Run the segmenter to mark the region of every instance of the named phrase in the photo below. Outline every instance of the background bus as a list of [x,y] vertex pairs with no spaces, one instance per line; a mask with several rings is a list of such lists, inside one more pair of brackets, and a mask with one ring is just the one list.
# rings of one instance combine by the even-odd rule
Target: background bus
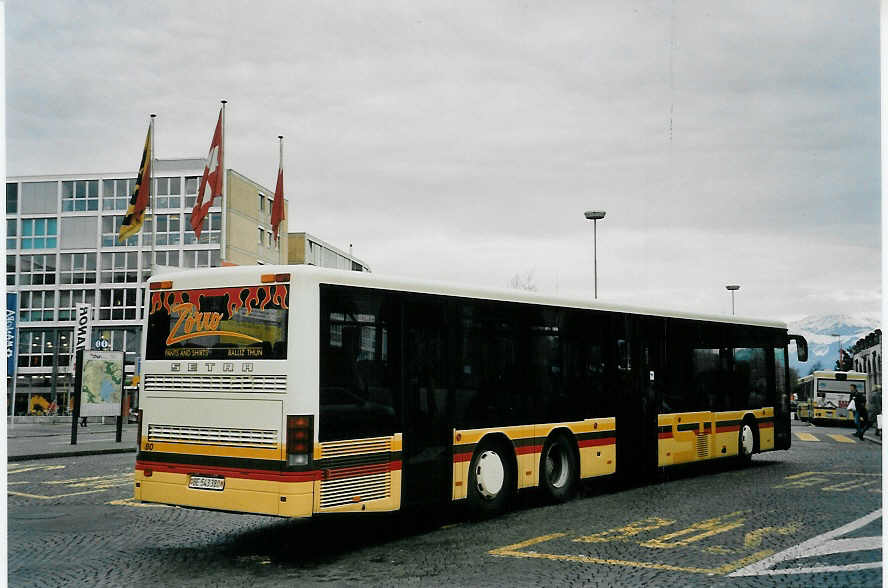
[[821,422],[828,421],[839,423],[854,423],[854,413],[847,409],[852,393],[867,396],[867,373],[851,371],[846,372],[836,371],[816,371],[811,374],[802,378],[798,379],[796,391],[797,399],[797,415],[800,420]]
[[606,476],[649,480],[659,469],[683,463],[737,457],[746,462],[753,453],[790,448],[787,327],[781,323],[628,308],[512,290],[468,288],[302,266],[258,266],[211,269],[152,277],[148,290],[135,487],[136,500],[231,511],[306,517],[316,513],[389,511],[408,506],[466,502],[478,512],[500,512],[518,490],[538,488],[555,501],[570,498],[581,481]]

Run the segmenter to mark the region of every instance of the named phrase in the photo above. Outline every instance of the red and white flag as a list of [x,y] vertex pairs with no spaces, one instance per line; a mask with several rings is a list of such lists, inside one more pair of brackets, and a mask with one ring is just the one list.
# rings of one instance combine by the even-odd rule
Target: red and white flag
[[282,153],[282,137],[278,137],[281,141],[279,171],[278,170],[277,180],[271,214],[271,222],[275,240],[279,240],[279,228],[282,220],[286,219],[285,212],[285,205],[283,184]]
[[210,147],[206,165],[199,187],[196,201],[192,211],[191,226],[194,231],[195,236],[199,238],[202,225],[215,198],[222,196],[223,186],[224,167],[222,134],[223,130],[223,110],[221,109]]

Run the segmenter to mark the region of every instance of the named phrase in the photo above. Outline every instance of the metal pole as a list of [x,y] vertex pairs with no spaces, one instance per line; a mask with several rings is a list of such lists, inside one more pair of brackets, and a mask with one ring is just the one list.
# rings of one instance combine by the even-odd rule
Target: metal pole
[[156,163],[155,155],[156,151],[155,133],[154,131],[155,119],[157,115],[153,113],[149,115],[151,119],[150,124],[151,127],[150,132],[151,136],[150,143],[151,152],[150,157],[149,190],[149,198],[151,203],[152,221],[152,235],[150,272],[153,276],[153,270],[156,265],[156,241],[157,217],[155,203],[156,205],[156,192],[154,184],[154,179]]
[[227,240],[226,236],[227,230],[227,195],[228,190],[227,181],[227,174],[225,166],[225,161],[227,154],[227,141],[226,108],[227,100],[221,100],[222,108],[222,131],[221,160],[219,163],[223,177],[223,185],[221,209],[220,248],[220,265],[222,260],[227,259],[227,254],[226,250],[227,244]]
[[594,219],[593,222],[594,244],[593,248],[594,254],[594,298],[597,299],[598,290],[597,285],[597,219]]
[[735,315],[735,307],[734,292],[732,289],[731,293],[732,299],[732,316]]

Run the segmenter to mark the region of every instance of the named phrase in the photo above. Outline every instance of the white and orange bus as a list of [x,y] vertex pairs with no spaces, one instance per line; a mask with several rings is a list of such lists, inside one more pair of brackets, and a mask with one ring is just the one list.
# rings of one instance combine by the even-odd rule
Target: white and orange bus
[[791,336],[783,323],[640,309],[520,291],[471,288],[305,266],[251,266],[173,273],[152,277],[147,294],[134,494],[136,500],[226,511],[304,518],[317,513],[391,511],[410,506],[465,502],[483,514],[503,511],[517,492],[538,487],[554,501],[570,498],[580,483],[609,476],[648,478],[665,466],[732,457],[748,460],[753,453],[790,448],[787,344]]

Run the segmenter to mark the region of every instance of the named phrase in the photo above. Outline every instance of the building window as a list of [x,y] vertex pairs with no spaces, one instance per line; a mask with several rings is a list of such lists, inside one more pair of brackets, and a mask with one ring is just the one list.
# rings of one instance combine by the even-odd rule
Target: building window
[[[177,267],[179,267],[179,250],[161,250],[154,252],[155,258],[155,265]],[[141,278],[144,282],[151,276],[152,258],[151,252],[143,252],[142,257],[142,263]]]
[[156,234],[156,245],[176,245],[180,243],[181,239],[181,214],[157,214],[157,224],[156,233],[154,233],[151,221],[146,221],[143,227],[143,244],[150,245],[152,236]]
[[18,367],[31,367],[52,366],[53,345],[51,339],[51,332],[42,330],[22,330],[19,337],[18,362]]
[[126,211],[128,207],[131,196],[131,191],[135,185],[136,179],[107,179],[103,181],[102,206],[103,210],[117,210]]
[[37,255],[22,255],[20,262],[20,285],[50,285],[56,283],[56,258],[55,254],[39,254]]
[[220,243],[221,237],[221,222],[222,214],[217,212],[210,213],[205,217],[199,240],[195,238],[195,234],[191,228],[191,221],[192,215],[190,212],[185,214],[186,218],[185,222],[187,229],[185,235],[184,242],[186,245],[199,243],[202,244],[209,244]]
[[75,181],[62,181],[62,209],[64,212],[71,211],[93,211],[98,210],[98,180],[79,180]]
[[[122,243],[117,240],[124,217],[122,214],[115,216],[102,216],[102,247],[115,247],[134,246],[138,245],[138,233],[131,236]],[[143,230],[148,226],[146,222],[143,226]]]
[[258,227],[258,244],[260,245],[264,245],[264,237],[265,233],[264,229],[260,227],[259,229]]
[[7,265],[6,274],[6,282],[8,286],[16,284],[16,255],[7,255],[6,258]]
[[6,214],[18,213],[18,183],[6,183]]
[[261,215],[265,212],[265,197],[261,192],[259,193],[258,194],[258,209]]
[[54,218],[38,218],[34,219],[21,219],[22,228],[21,235],[21,249],[34,249],[57,248],[57,241],[58,221]]
[[140,329],[125,328],[102,328],[93,326],[93,340],[103,339],[109,342],[108,351],[125,351],[125,363],[134,364],[140,347]]
[[62,253],[60,256],[60,263],[59,284],[88,284],[96,282],[96,253]]
[[58,316],[58,320],[63,321],[76,319],[75,312],[76,304],[81,303],[87,303],[94,307],[95,301],[95,291],[92,289],[82,289],[78,290],[59,290]]
[[7,227],[7,232],[6,245],[7,249],[13,249],[13,250],[17,248],[17,219],[6,219]]
[[33,291],[25,290],[19,292],[19,317],[22,322],[35,321],[49,321],[54,320],[55,298],[55,291],[47,291],[37,290]]
[[116,288],[112,289],[103,289],[100,291],[99,314],[99,320],[134,320],[140,318],[139,311],[140,289],[136,288]]
[[156,190],[154,194],[154,204],[156,209],[177,208],[181,208],[181,178],[178,177],[156,178],[155,183]]
[[183,252],[182,267],[191,268],[216,267],[220,266],[220,252],[217,250],[192,250]]
[[199,187],[200,177],[194,176],[185,178],[185,206],[188,208],[193,208],[196,202],[196,197]]
[[103,252],[101,255],[101,275],[100,282],[105,283],[138,282],[138,253],[134,251],[130,252]]

